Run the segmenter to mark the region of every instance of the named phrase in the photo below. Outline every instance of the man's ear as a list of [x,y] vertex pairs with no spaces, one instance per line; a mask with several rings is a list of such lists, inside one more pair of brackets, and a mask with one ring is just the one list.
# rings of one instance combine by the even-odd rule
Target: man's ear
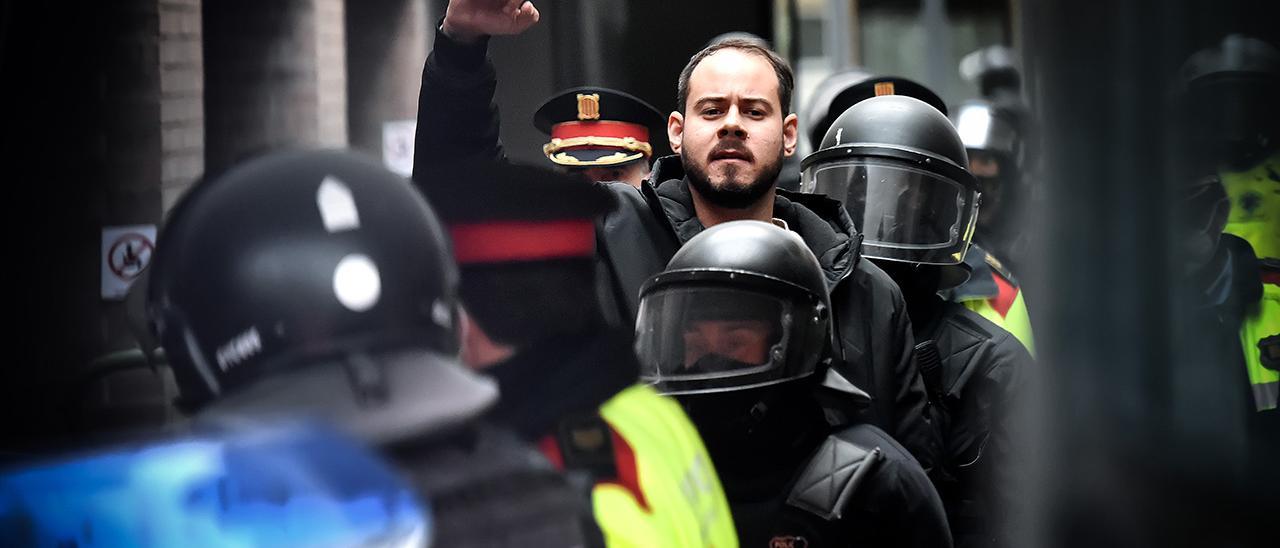
[[784,155],[789,157],[793,155],[796,151],[798,143],[798,116],[794,113],[787,115],[784,119]]
[[680,154],[683,131],[683,116],[680,112],[672,111],[669,116],[667,126],[668,136],[668,140],[670,147],[675,154]]
[[458,331],[460,353],[459,358],[466,366],[474,368],[475,358],[478,353],[478,347],[479,339],[483,337],[482,333],[463,307],[459,306],[458,311],[459,330]]
[[459,306],[459,318],[460,360],[469,368],[475,370],[483,370],[514,355],[515,349],[499,343],[491,339],[466,311],[465,307]]

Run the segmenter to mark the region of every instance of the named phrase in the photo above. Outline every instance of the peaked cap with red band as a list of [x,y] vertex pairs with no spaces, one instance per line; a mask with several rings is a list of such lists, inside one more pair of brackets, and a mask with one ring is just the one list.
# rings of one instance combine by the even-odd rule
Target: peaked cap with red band
[[534,125],[552,138],[542,149],[548,159],[558,165],[568,167],[587,167],[620,165],[652,157],[656,149],[665,146],[665,119],[659,111],[644,101],[626,93],[602,87],[580,87],[564,91],[547,100],[534,114]]
[[455,258],[460,266],[592,258],[595,254],[595,219],[616,207],[616,200],[611,192],[580,177],[539,167],[501,162],[473,162],[432,169],[417,183],[445,223],[452,238]]

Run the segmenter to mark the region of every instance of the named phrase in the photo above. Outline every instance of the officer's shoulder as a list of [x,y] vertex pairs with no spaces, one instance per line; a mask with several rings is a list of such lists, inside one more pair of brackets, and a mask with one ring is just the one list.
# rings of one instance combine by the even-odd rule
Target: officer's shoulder
[[786,500],[787,505],[803,510],[826,520],[836,520],[841,518],[848,500],[881,468],[888,455],[893,455],[896,460],[899,451],[906,453],[889,436],[873,426],[861,424],[848,427],[828,436],[804,465],[792,486]]
[[968,341],[954,341],[962,347],[966,342],[976,345],[988,345],[997,353],[1003,355],[1025,352],[1025,347],[1014,337],[1012,333],[978,313],[971,310],[960,303],[948,302],[944,321],[952,327],[951,336],[966,337]]
[[845,427],[831,434],[828,438],[833,438],[860,448],[867,451],[878,449],[883,460],[887,461],[898,462],[907,460],[914,461],[914,457],[901,444],[885,431],[873,425],[863,423]]
[[[646,414],[656,418],[669,418],[673,416],[685,417],[683,410],[675,400],[660,394],[649,385],[641,384],[635,384],[616,394],[605,403],[603,407],[607,410],[614,408],[628,407],[633,408],[644,408]],[[656,424],[661,424],[662,421],[652,421]]]
[[995,273],[1003,278],[1012,285],[1016,287],[1018,284],[1014,275],[1003,262],[989,252],[982,250],[982,258],[986,265],[990,267]]

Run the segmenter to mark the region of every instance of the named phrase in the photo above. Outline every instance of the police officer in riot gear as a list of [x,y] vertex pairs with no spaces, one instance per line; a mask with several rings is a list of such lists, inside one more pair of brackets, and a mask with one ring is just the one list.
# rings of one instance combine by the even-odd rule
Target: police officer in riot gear
[[743,546],[949,546],[951,541],[940,499],[922,468],[899,443],[871,424],[831,427],[824,416],[823,397],[837,391],[844,398],[867,399],[867,395],[828,367],[840,344],[831,329],[831,305],[821,267],[799,235],[762,221],[733,221],[713,226],[691,239],[672,259],[666,270],[644,283],[636,330],[643,378],[683,404],[702,433],[725,488]]
[[1002,460],[1012,452],[1010,408],[1032,363],[1027,350],[1009,333],[958,303],[943,300],[937,293],[965,280],[967,272],[963,262],[978,216],[979,185],[965,169],[965,147],[946,117],[922,101],[902,96],[884,96],[861,101],[836,119],[824,140],[822,150],[804,159],[805,189],[841,198],[865,236],[864,253],[891,275],[903,290],[917,343],[918,361],[941,421],[944,443],[944,461],[934,477],[946,507],[957,546],[990,546],[997,535],[992,515],[1009,501],[999,499],[1013,487],[999,484],[998,475],[1009,465]]
[[977,180],[982,196],[982,206],[978,214],[973,246],[965,257],[972,274],[966,283],[945,293],[949,299],[960,302],[989,320],[1009,331],[1030,350],[1034,351],[1032,331],[1021,287],[1012,271],[1012,263],[1024,255],[1027,244],[1019,215],[1030,193],[1024,175],[1025,143],[1017,113],[1009,107],[981,100],[972,100],[959,105],[952,118],[968,156],[968,170]]
[[194,187],[174,209],[158,241],[147,294],[148,315],[173,369],[184,407],[194,413],[197,426],[234,428],[284,418],[311,417],[332,421],[348,432],[387,451],[432,503],[437,542],[450,546],[535,545],[582,545],[589,511],[549,465],[511,435],[475,424],[474,419],[496,400],[495,385],[465,370],[458,362],[457,274],[442,227],[428,205],[406,182],[367,159],[341,152],[293,151],[264,155]]

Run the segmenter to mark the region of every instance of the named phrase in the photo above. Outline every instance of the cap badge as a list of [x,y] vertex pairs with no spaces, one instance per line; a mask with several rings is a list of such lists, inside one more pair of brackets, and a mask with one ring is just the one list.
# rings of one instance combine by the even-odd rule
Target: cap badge
[[877,82],[874,86],[874,91],[876,96],[891,95],[895,95],[895,87],[893,82]]
[[577,115],[579,120],[598,120],[600,117],[599,94],[577,94]]

